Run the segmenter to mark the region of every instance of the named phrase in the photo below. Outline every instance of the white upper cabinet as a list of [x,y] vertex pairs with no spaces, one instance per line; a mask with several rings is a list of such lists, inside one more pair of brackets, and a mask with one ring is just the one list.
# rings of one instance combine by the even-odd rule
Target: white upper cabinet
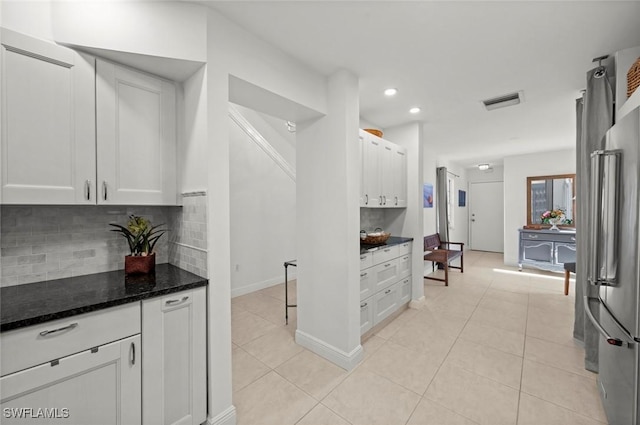
[[95,116],[94,61],[92,57],[78,53],[73,50],[7,30],[1,29],[2,48],[1,57],[2,81],[2,204],[92,204],[96,203],[95,184]]
[[148,74],[100,60],[74,50],[1,28],[2,51],[0,56],[2,108],[1,121],[2,126],[1,145],[2,160],[0,204],[103,204],[140,205],[177,205],[176,88],[174,83]]
[[362,148],[360,206],[372,208],[385,207],[383,208],[406,207],[407,197],[407,166],[406,149],[364,131],[360,129],[361,149]]
[[173,83],[157,77],[98,59],[96,66],[97,165],[98,204],[133,204],[176,205],[176,195],[176,87]]

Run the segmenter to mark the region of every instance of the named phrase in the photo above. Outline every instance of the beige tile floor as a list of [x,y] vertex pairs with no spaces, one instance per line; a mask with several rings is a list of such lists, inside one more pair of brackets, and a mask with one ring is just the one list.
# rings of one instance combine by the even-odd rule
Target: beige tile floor
[[[450,287],[425,279],[425,306],[419,310],[409,309],[364,343],[365,360],[349,373],[294,343],[296,311],[290,308],[289,326],[284,325],[284,287],[280,285],[232,299],[233,379],[233,400],[236,407],[239,425],[478,425],[593,425],[607,423],[596,389],[596,376],[583,368],[583,351],[572,339],[573,311],[573,281],[570,296],[563,296],[562,275],[528,270],[521,273],[502,264],[502,255],[470,251],[465,254],[465,273],[450,272]],[[290,302],[295,302],[295,281],[290,284]]]

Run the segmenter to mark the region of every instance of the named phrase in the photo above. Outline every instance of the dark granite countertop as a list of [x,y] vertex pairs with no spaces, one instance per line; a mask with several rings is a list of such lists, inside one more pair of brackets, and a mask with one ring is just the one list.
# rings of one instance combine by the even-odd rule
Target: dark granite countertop
[[110,307],[207,285],[208,280],[169,264],[157,264],[154,274],[144,275],[125,276],[124,270],[114,271],[0,288],[0,332],[98,310]]
[[368,253],[366,252],[371,252],[391,246],[402,244],[406,242],[413,241],[413,238],[401,237],[395,236],[391,236],[384,244],[378,245],[370,245],[362,244],[360,245],[361,249],[361,254]]

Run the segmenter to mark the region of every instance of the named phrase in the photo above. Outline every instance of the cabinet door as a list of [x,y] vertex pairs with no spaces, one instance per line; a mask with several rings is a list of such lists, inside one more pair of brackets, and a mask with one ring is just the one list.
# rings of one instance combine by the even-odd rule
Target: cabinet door
[[104,61],[97,60],[96,94],[98,182],[98,204],[128,204],[177,205],[176,183],[176,89],[173,83],[150,75]]
[[143,368],[144,372],[142,381],[143,395],[143,424],[149,425],[186,424],[196,425],[206,421],[206,381],[207,377],[206,364],[206,288],[200,288],[142,301]]
[[382,148],[383,140],[367,133],[363,137],[363,146],[362,157],[364,196],[364,206],[369,207],[377,207],[382,205],[382,196],[380,184],[381,180],[380,171],[380,152]]
[[365,333],[373,327],[373,307],[371,303],[374,298],[369,298],[361,302],[360,307],[360,311],[361,335]]
[[393,166],[395,179],[394,180],[394,201],[392,206],[397,207],[407,207],[407,156],[406,149],[397,145],[394,152],[394,162]]
[[576,247],[575,243],[560,243],[556,242],[554,245],[555,253],[555,263],[560,264],[576,262]]
[[410,301],[412,293],[411,280],[410,276],[401,281],[398,285],[398,305],[404,304]]
[[411,256],[410,254],[406,254],[398,259],[398,278],[403,278],[410,275],[411,273]]
[[70,204],[95,203],[95,92],[94,59],[87,55],[77,53],[70,49],[4,29],[1,29],[2,45],[1,59],[2,79],[2,204]]
[[553,263],[553,242],[547,241],[534,242],[525,240],[526,241],[522,241],[523,261],[532,261],[548,263],[550,264]]
[[394,169],[394,165],[395,145],[389,142],[382,140],[382,147],[379,152],[380,156],[380,176],[381,184],[382,206],[385,207],[393,207],[395,202],[396,173]]
[[374,279],[373,268],[361,270],[360,275],[360,300],[364,300],[366,298],[370,297],[373,293],[373,283]]
[[397,285],[396,285],[378,293],[373,296],[373,324],[376,325],[393,313],[397,309],[398,303],[398,296]]
[[[89,424],[96,425],[141,424],[141,386],[140,335],[131,337],[63,358],[18,372],[0,378],[0,386],[2,397],[0,404],[3,414],[2,424],[49,423],[58,423],[84,425]],[[51,420],[42,420],[45,416]]]

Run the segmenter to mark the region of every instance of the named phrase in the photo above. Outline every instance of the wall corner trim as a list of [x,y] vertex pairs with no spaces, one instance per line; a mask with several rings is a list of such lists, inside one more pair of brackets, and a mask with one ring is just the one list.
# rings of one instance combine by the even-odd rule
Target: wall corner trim
[[348,353],[328,344],[325,342],[298,329],[296,331],[295,342],[346,370],[349,371],[353,370],[363,359],[364,353],[362,345],[358,345],[355,349]]

